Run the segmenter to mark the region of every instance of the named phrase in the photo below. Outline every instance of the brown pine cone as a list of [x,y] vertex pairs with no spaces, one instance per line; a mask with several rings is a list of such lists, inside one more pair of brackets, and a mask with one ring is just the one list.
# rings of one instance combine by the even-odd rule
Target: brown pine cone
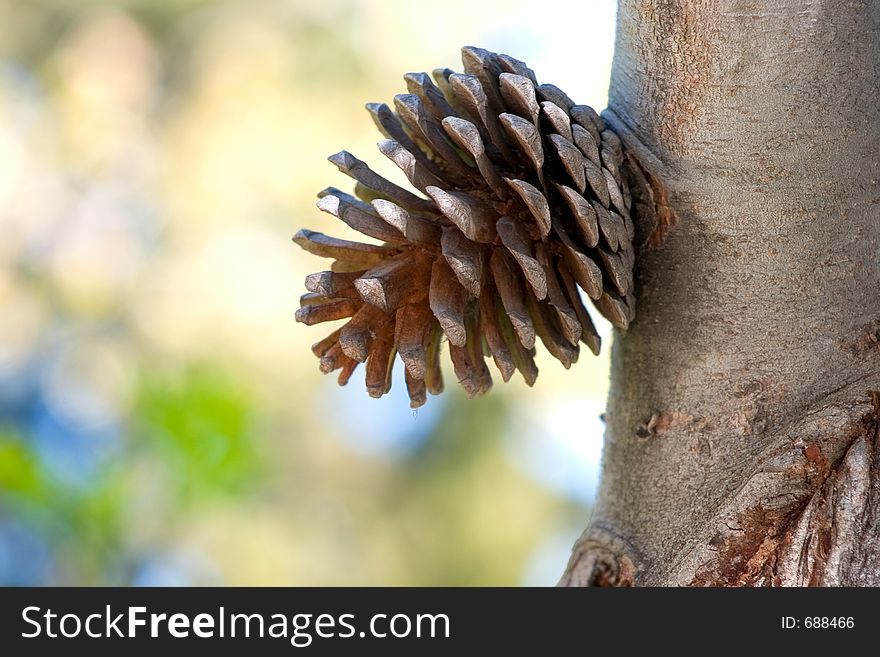
[[366,386],[370,396],[379,397],[389,390],[395,354],[402,358],[412,408],[443,390],[439,352],[445,335],[457,379],[470,397],[486,392],[493,383],[484,357],[491,355],[505,382],[518,370],[530,386],[538,376],[534,360],[536,335],[566,369],[577,360],[580,341],[598,355],[601,341],[577,290],[582,289],[602,315],[619,329],[626,329],[634,314],[633,282],[634,234],[628,187],[620,174],[625,161],[620,141],[591,107],[578,105],[554,85],[539,85],[532,70],[519,60],[470,46],[462,49],[464,75],[440,68],[432,76],[415,72],[404,76],[409,93],[394,97],[394,110],[383,104],[366,105],[385,138],[378,149],[398,165],[421,196],[378,176],[363,162],[344,150],[328,159],[355,180],[355,197],[331,187],[320,194],[318,207],[381,244],[360,244],[301,229],[293,240],[310,253],[333,259],[330,270],[309,275],[296,319],[308,325],[350,317],[346,325],[312,346],[324,373],[340,369],[339,382],[344,386],[359,363],[366,363]]

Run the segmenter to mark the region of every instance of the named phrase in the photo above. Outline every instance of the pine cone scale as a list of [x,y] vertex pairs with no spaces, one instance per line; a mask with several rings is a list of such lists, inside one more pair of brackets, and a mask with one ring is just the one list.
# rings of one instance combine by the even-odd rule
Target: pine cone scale
[[551,129],[564,138],[569,142],[574,142],[574,138],[573,127],[570,122],[570,118],[566,112],[550,101],[543,101],[541,104],[542,115],[547,122]]
[[491,257],[490,266],[495,284],[498,290],[503,306],[518,337],[521,344],[527,349],[532,349],[535,344],[535,329],[531,315],[527,306],[527,294],[521,281],[515,272],[516,265],[511,256],[499,249],[494,251]]
[[533,125],[537,125],[540,112],[540,108],[535,96],[534,86],[530,80],[522,76],[511,73],[501,73],[499,77],[499,90],[507,111],[530,121]]
[[429,293],[429,306],[451,344],[462,347],[466,344],[465,309],[469,293],[458,281],[448,263],[439,258],[433,265]]
[[509,216],[505,216],[498,219],[497,228],[502,242],[509,252],[514,257],[538,300],[543,300],[547,294],[547,278],[543,267],[534,256],[533,245],[524,227]]
[[528,209],[538,229],[541,239],[546,238],[550,231],[552,224],[550,210],[545,196],[535,187],[526,181],[516,179],[504,178],[505,182],[516,192]]
[[485,254],[481,246],[467,239],[463,233],[454,226],[448,226],[443,231],[441,239],[441,249],[444,257],[462,286],[473,296],[479,296],[481,287],[483,275]]
[[425,380],[427,365],[426,344],[428,340],[427,331],[432,322],[431,311],[430,307],[420,303],[413,303],[405,305],[398,310],[395,321],[395,342],[408,374],[415,379]]

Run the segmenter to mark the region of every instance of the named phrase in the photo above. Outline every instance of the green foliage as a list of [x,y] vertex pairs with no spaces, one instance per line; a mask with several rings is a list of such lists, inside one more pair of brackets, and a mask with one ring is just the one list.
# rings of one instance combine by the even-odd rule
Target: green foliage
[[178,493],[181,501],[217,493],[238,494],[253,486],[262,470],[254,445],[255,415],[249,394],[218,369],[207,365],[198,365],[187,369],[179,375],[147,370],[136,400],[134,442],[138,449],[148,451],[167,471],[167,479],[179,488]]
[[39,470],[39,464],[19,438],[10,431],[0,432],[0,491],[6,494],[12,494],[24,498],[35,499],[42,495],[42,482]]
[[119,547],[124,538],[124,512],[127,492],[112,469],[102,470],[86,487],[72,486],[61,482],[54,478],[34,451],[31,443],[7,431],[0,434],[0,518],[3,511],[9,512],[44,537],[49,543],[60,547],[60,558],[71,572],[77,573],[74,581],[105,582],[114,578],[114,571],[123,554]]

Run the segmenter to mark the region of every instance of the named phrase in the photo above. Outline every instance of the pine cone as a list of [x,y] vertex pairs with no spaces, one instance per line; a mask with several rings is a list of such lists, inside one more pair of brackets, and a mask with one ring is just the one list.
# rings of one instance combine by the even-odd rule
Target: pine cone
[[518,370],[530,386],[538,374],[534,360],[536,336],[567,369],[577,360],[580,341],[598,355],[601,341],[577,288],[581,288],[604,317],[623,330],[633,318],[633,228],[628,187],[620,175],[625,161],[620,141],[591,107],[576,104],[553,84],[538,85],[533,71],[519,60],[468,46],[461,51],[465,75],[439,68],[434,74],[412,73],[404,76],[409,93],[394,97],[394,110],[383,104],[366,105],[385,140],[379,143],[380,151],[398,165],[422,197],[377,175],[363,162],[344,150],[328,159],[356,181],[354,197],[331,187],[319,195],[318,207],[382,244],[361,244],[302,229],[293,240],[310,253],[334,259],[330,270],[309,275],[296,319],[308,325],[350,317],[345,325],[313,346],[323,372],[340,369],[339,383],[344,386],[359,363],[366,363],[366,387],[372,397],[388,392],[395,353],[404,361],[406,383],[413,409],[444,389],[438,355],[445,335],[458,381],[470,397],[487,392],[493,383],[484,357],[491,355],[505,382]]

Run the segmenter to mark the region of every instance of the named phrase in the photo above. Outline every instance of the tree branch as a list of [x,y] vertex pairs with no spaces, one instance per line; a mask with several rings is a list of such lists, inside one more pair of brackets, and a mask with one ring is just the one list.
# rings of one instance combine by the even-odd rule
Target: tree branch
[[880,390],[880,7],[872,2],[703,0],[621,0],[607,120],[666,184],[679,221],[661,248],[641,250],[637,259],[637,317],[628,332],[615,340],[602,482],[591,525],[577,545],[562,584],[880,584],[880,555],[877,548],[878,483],[875,391]]

